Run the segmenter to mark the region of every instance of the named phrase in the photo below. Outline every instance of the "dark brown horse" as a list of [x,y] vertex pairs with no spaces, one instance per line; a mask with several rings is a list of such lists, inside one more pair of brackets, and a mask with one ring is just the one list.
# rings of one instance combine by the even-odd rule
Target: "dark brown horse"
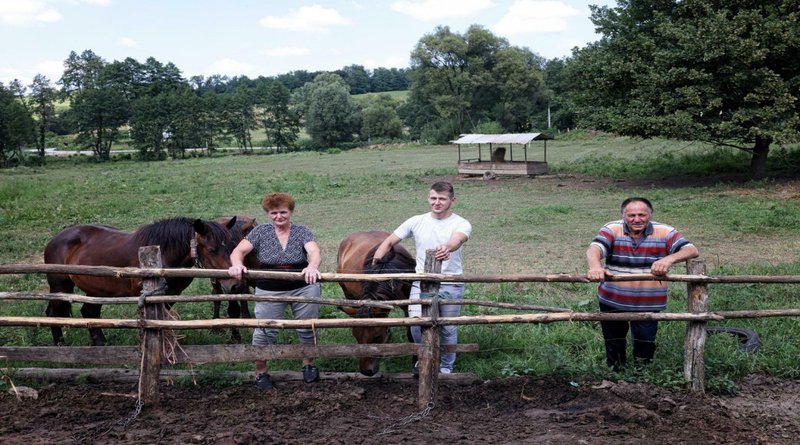
[[[405,248],[398,244],[376,265],[372,264],[374,254],[377,248],[390,233],[381,231],[371,231],[367,232],[355,232],[346,237],[340,244],[337,257],[337,273],[414,273],[416,261]],[[383,301],[409,299],[411,283],[407,281],[390,280],[377,282],[340,282],[345,298]],[[353,327],[353,334],[359,344],[382,344],[389,340],[389,329],[385,327]],[[342,307],[343,312],[355,317],[388,317],[389,310],[377,308],[357,308]],[[359,357],[359,369],[362,374],[369,376],[376,374],[379,369],[379,357]],[[409,328],[406,330],[408,341],[413,342]],[[404,314],[408,316],[407,307],[403,307]]]
[[[239,215],[232,217],[222,217],[215,219],[216,222],[229,227],[232,218],[234,223],[230,230],[231,230],[233,238],[240,241],[254,228],[258,225],[256,219],[252,217],[243,215]],[[246,280],[242,280],[238,285],[225,290],[218,279],[211,279],[212,294],[249,294],[251,285]],[[251,314],[249,310],[248,302],[245,300],[238,301],[234,300],[229,300],[227,310],[228,318],[251,318]],[[217,320],[220,316],[221,302],[214,300],[212,318]],[[245,257],[245,262],[248,268],[253,264],[257,263],[255,256],[255,252],[253,251]],[[239,343],[242,339],[240,334],[236,328],[231,328],[231,339],[235,342]]]
[[[122,267],[139,267],[138,250],[141,246],[160,245],[163,268],[183,268],[195,266],[207,268],[226,269],[230,267],[230,253],[238,241],[232,237],[230,230],[235,224],[235,217],[227,226],[211,221],[179,217],[141,226],[133,234],[105,225],[80,225],[69,227],[54,237],[45,248],[44,259],[46,264],[88,265]],[[141,292],[141,279],[133,279],[50,273],[47,277],[51,292],[73,293],[75,286],[84,291],[87,296],[108,297],[135,296]],[[166,278],[166,294],[178,295],[192,282],[192,277]],[[45,314],[55,317],[69,317],[71,313],[71,303],[62,301],[50,301]],[[102,305],[85,303],[80,310],[84,318],[99,318]],[[89,328],[93,345],[105,345],[106,339],[100,328]],[[51,327],[55,344],[64,344],[64,339],[61,327]],[[230,288],[238,284],[238,280],[223,281],[223,287]]]

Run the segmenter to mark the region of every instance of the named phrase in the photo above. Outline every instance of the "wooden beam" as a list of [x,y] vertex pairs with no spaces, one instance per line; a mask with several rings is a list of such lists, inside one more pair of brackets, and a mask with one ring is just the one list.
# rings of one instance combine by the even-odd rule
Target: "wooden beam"
[[[255,346],[251,345],[186,345],[178,348],[176,364],[189,364],[251,362],[257,359],[300,359],[311,356],[327,358],[332,357],[349,357],[368,356],[385,357],[417,354],[419,346],[412,343],[392,343],[392,344],[298,345]],[[85,346],[68,346],[23,347],[5,346],[0,348],[0,356],[9,361],[24,362],[45,362],[71,364],[106,365],[139,364],[141,359],[139,346],[107,346],[103,347]],[[443,350],[450,352],[479,352],[479,344],[459,344],[443,346]]]

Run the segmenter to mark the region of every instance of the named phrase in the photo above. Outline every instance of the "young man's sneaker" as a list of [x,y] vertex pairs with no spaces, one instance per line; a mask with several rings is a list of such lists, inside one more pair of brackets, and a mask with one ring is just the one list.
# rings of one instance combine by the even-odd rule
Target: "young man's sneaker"
[[411,371],[413,379],[414,378],[419,378],[419,363],[417,360],[412,367],[412,371]]
[[440,368],[440,373],[443,374],[450,374],[452,371],[448,368]]
[[320,378],[318,368],[313,365],[305,365],[303,368],[303,379],[305,383],[310,383],[319,381]]
[[255,387],[262,389],[271,389],[275,387],[269,375],[265,373],[257,375],[255,382]]

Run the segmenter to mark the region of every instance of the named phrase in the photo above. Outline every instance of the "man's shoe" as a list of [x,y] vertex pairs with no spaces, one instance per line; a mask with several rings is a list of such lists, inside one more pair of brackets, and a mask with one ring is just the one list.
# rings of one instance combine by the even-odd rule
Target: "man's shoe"
[[413,364],[411,373],[413,378],[419,378],[419,363],[418,361]]
[[319,381],[320,378],[318,368],[313,365],[305,365],[303,368],[303,379],[305,383],[310,383]]
[[440,368],[440,373],[443,374],[450,374],[452,372],[451,369],[447,368]]
[[260,389],[264,389],[265,390],[274,388],[274,385],[269,375],[265,373],[257,375],[255,382],[255,386]]

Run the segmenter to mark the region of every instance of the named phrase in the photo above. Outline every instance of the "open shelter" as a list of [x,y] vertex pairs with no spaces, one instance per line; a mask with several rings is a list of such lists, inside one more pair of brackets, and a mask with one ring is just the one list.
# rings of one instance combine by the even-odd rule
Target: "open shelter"
[[[547,152],[546,141],[554,138],[544,133],[512,133],[508,134],[462,134],[458,139],[450,142],[458,146],[458,174],[483,175],[489,174],[504,175],[526,175],[530,176],[544,174],[548,172],[546,156]],[[544,145],[543,157],[541,161],[528,160],[528,149],[532,141],[542,141]],[[523,158],[514,160],[514,145],[521,146]],[[477,150],[477,157],[464,157],[464,149],[473,151],[475,146]],[[483,149],[483,145],[488,145],[488,153]]]

